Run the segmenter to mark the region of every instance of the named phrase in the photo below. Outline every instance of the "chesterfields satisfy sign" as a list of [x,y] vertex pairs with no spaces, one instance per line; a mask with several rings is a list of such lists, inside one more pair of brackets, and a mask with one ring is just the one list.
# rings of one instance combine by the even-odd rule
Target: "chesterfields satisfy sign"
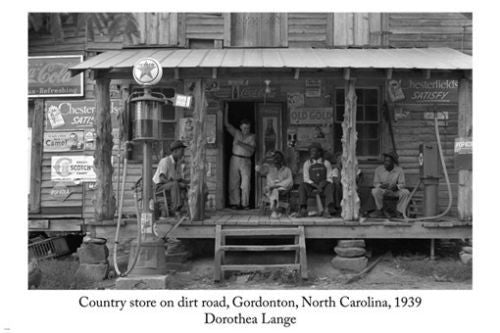
[[395,87],[399,86],[402,92],[404,98],[397,103],[406,104],[452,104],[458,102],[458,80],[424,79],[400,79],[396,80],[391,80],[390,85]]
[[[94,128],[96,109],[96,104],[95,100],[66,100],[62,101],[46,101],[45,108],[47,118],[46,127],[47,130],[64,130],[87,129]],[[118,121],[117,117],[123,105],[122,100],[111,100],[111,106],[110,110],[111,114],[112,128],[118,128]]]
[[84,95],[84,83],[83,74],[72,76],[68,69],[73,66],[83,62],[83,56],[79,55],[65,55],[63,56],[45,56],[29,57],[28,70],[28,97],[75,97]]

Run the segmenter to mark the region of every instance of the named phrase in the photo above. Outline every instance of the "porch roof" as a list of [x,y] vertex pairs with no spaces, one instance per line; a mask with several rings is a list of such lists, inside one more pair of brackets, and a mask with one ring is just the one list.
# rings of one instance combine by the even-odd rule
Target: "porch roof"
[[403,69],[468,70],[472,69],[472,57],[456,50],[449,48],[418,48],[384,49],[328,49],[306,48],[241,48],[219,49],[184,49],[162,48],[152,48],[148,49],[127,49],[107,51],[89,59],[69,69],[74,75],[86,70],[120,70],[131,69],[137,60],[146,57],[152,57],[158,60],[164,68],[308,68],[312,69],[329,68],[367,68],[382,69],[386,68]]

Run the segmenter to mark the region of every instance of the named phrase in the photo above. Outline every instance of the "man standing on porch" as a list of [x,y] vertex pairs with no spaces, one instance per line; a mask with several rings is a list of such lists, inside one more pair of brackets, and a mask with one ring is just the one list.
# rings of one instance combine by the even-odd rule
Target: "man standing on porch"
[[[230,161],[229,172],[229,198],[231,209],[237,209],[241,208],[245,209],[249,209],[249,205],[252,156],[255,151],[255,135],[250,132],[251,125],[249,121],[244,118],[240,123],[240,130],[237,129],[228,122],[228,104],[226,104],[225,111],[224,123],[227,130],[233,137],[232,154]],[[241,190],[241,202],[240,199],[240,188]]]
[[335,213],[335,209],[333,203],[333,176],[331,163],[323,158],[323,149],[319,143],[312,143],[309,148],[310,159],[306,160],[303,166],[303,181],[300,185],[299,190],[299,198],[300,208],[299,217],[306,217],[308,213],[307,208],[307,201],[309,197],[313,197],[317,195],[325,197],[325,208],[324,212],[321,211],[317,212],[327,218],[330,218],[332,213]]
[[384,153],[384,164],[376,168],[374,175],[374,187],[372,190],[372,195],[376,205],[377,211],[371,216],[376,217],[383,217],[386,215],[383,210],[383,200],[385,196],[392,196],[398,198],[397,209],[397,218],[403,217],[403,213],[407,206],[407,203],[410,193],[405,187],[405,176],[402,168],[398,166],[398,156],[396,152],[390,152],[388,153]]

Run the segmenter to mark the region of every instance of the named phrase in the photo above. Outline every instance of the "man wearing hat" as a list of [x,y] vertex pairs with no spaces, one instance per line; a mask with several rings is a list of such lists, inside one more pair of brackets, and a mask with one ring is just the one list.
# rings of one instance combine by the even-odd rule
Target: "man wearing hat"
[[155,191],[165,190],[169,191],[172,204],[172,207],[176,213],[177,216],[180,212],[182,205],[185,200],[187,191],[189,184],[188,180],[183,179],[183,174],[181,166],[181,162],[183,158],[185,146],[181,140],[176,140],[170,146],[171,154],[161,159],[159,163],[156,171],[153,177],[153,181],[155,184]]
[[319,214],[323,214],[323,216],[329,218],[334,211],[333,202],[333,187],[332,168],[331,163],[327,160],[323,159],[323,149],[319,143],[312,143],[309,148],[310,158],[303,164],[303,181],[299,187],[299,200],[300,208],[299,217],[306,217],[308,212],[307,209],[307,201],[309,197],[313,197],[317,194],[325,197],[325,205],[326,209],[322,213],[320,210]]
[[382,217],[386,216],[383,210],[383,200],[385,196],[393,196],[398,198],[397,209],[397,217],[402,217],[403,213],[407,206],[407,203],[410,193],[405,187],[405,176],[402,168],[398,166],[398,156],[396,152],[392,151],[393,152],[384,153],[384,164],[376,168],[374,175],[374,188],[372,189],[372,193],[376,206],[377,210],[374,215],[374,217]]
[[284,165],[284,155],[279,151],[275,151],[272,158],[273,164],[269,169],[269,171],[266,176],[266,184],[264,191],[270,202],[270,206],[272,211],[271,218],[279,218],[278,209],[278,204],[280,193],[290,191],[293,185],[293,178],[292,173],[290,168]]

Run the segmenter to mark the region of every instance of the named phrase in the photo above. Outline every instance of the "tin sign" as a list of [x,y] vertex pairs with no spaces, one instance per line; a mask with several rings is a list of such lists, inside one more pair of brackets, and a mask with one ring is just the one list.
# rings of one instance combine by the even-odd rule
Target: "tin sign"
[[28,57],[28,97],[60,97],[65,96],[69,97],[84,96],[84,78],[83,74],[72,76],[68,69],[73,66],[77,65],[83,61],[83,55],[65,55],[63,56],[44,56]]
[[161,79],[163,73],[161,65],[156,59],[152,58],[144,58],[139,60],[134,64],[133,71],[133,76],[136,82],[141,85],[146,86],[154,85],[158,83]]
[[458,80],[424,79],[400,79],[395,82],[400,85],[404,99],[398,102],[404,104],[449,104],[458,102]]
[[94,169],[94,156],[76,155],[66,155],[64,156],[52,156],[51,161],[51,180],[54,181],[81,182],[92,181],[96,181],[96,175]]
[[[45,101],[45,110],[47,119],[45,128],[48,130],[65,130],[88,129],[93,129],[95,124],[96,104],[95,100],[60,100],[56,101]],[[113,99],[110,104],[110,108],[112,127],[119,128],[118,115],[123,107],[123,101],[118,99]]]
[[333,119],[333,108],[317,107],[312,107],[310,108],[299,108],[291,109],[289,113],[290,115],[290,124],[296,125],[301,124],[328,124],[332,123]]
[[52,198],[58,201],[64,201],[70,196],[71,192],[69,188],[63,183],[57,183],[51,190],[50,195]]
[[75,151],[79,151],[83,150],[84,146],[84,131],[60,131],[56,132],[44,132],[44,152],[56,152]]

